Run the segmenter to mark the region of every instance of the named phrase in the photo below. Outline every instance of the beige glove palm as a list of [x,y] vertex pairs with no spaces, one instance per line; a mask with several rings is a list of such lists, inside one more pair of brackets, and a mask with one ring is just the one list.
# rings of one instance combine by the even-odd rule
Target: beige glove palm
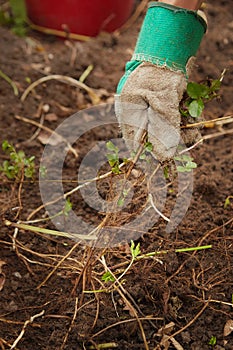
[[115,100],[115,107],[116,113],[124,139],[128,148],[135,151],[141,143],[144,132],[147,131],[148,140],[153,146],[152,155],[160,161],[166,161],[173,157],[180,142],[184,143],[193,143],[199,136],[198,130],[190,130],[186,136],[182,142],[180,130],[180,119],[179,104],[184,92],[186,88],[186,78],[182,72],[176,72],[156,66],[153,64],[145,62],[140,65],[131,73],[124,86],[120,95],[116,95]]

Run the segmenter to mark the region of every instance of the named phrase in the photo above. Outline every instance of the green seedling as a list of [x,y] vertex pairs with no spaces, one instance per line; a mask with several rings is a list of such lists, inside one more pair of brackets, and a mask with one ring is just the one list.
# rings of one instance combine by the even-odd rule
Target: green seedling
[[33,176],[35,172],[35,165],[34,161],[35,157],[34,156],[30,157],[26,157],[25,153],[21,150],[17,152],[14,147],[14,146],[10,144],[6,139],[2,144],[2,148],[4,152],[8,155],[10,159],[3,162],[2,166],[0,166],[0,171],[9,179],[19,180],[24,176],[27,178],[33,178]]
[[125,189],[123,189],[123,190],[120,197],[117,202],[117,204],[120,208],[121,207],[124,205],[125,199],[127,196],[129,192],[129,190]]
[[67,198],[65,202],[64,208],[63,210],[63,214],[66,216],[70,215],[69,214],[72,209],[72,204],[69,198]]
[[132,257],[133,262],[140,253],[141,253],[140,248],[140,243],[136,244],[138,245],[136,247],[134,241],[131,240],[131,244],[130,249]]
[[144,160],[147,158],[147,153],[151,153],[153,149],[153,146],[150,142],[146,142],[142,153],[140,154],[139,159]]
[[107,153],[107,158],[112,171],[115,174],[120,174],[120,170],[119,165],[120,165],[119,154],[119,148],[116,146],[110,141],[109,140],[106,144],[107,149],[111,152],[109,153]]
[[4,10],[0,8],[0,25],[5,25],[10,26],[15,34],[19,36],[25,36],[27,32],[27,25],[26,27],[27,22],[27,18],[25,5],[24,0],[11,0],[9,1],[10,5],[10,10]]
[[229,195],[226,199],[224,205],[224,209],[228,208],[232,203],[231,204],[231,200],[233,200],[233,196],[231,195]]
[[212,80],[208,80],[203,83],[190,82],[188,83],[185,96],[181,102],[180,111],[181,115],[186,117],[190,116],[194,118],[200,117],[204,109],[206,103],[218,97],[217,93],[221,86],[221,82],[223,78],[224,71],[219,79]]
[[103,280],[101,281],[108,282],[115,282],[115,278],[114,277],[111,273],[112,272],[106,271],[103,275],[101,279]]
[[174,160],[179,162],[179,164],[176,168],[178,172],[190,172],[194,169],[197,168],[197,165],[194,161],[193,163],[193,158],[188,155],[183,154],[183,155],[176,156],[175,155]]
[[214,336],[213,335],[210,339],[208,344],[213,347],[215,346],[217,342],[217,338]]

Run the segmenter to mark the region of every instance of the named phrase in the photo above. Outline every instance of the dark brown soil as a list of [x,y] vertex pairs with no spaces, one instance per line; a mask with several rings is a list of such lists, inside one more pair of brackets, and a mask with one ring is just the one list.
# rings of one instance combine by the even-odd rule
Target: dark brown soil
[[[26,220],[31,213],[42,204],[38,183],[38,173],[33,182],[24,180],[20,185],[8,180],[1,173],[0,200],[1,230],[0,253],[0,349],[38,350],[85,349],[181,349],[189,350],[233,349],[233,332],[226,335],[226,326],[233,318],[232,304],[233,286],[233,201],[224,208],[226,198],[233,195],[233,163],[232,159],[233,139],[230,124],[203,129],[203,135],[212,134],[211,138],[193,150],[192,155],[198,165],[194,175],[194,188],[190,206],[183,220],[173,232],[166,234],[164,221],[160,219],[148,233],[144,233],[137,241],[140,245],[141,254],[166,250],[167,254],[162,253],[158,256],[137,260],[123,277],[121,286],[100,280],[106,270],[98,259],[104,254],[107,266],[119,276],[131,261],[130,249],[128,244],[104,250],[88,248],[69,239],[14,229],[5,225],[6,218],[11,221]],[[84,82],[100,96],[101,102],[112,102],[117,83],[123,72],[125,62],[130,58],[144,13],[126,31],[115,34],[105,34],[86,43],[65,41],[33,32],[26,38],[19,38],[8,28],[0,27],[0,69],[14,81],[19,90],[19,96],[15,96],[10,84],[0,77],[0,141],[7,140],[29,156],[35,156],[37,174],[44,146],[36,134],[37,127],[15,117],[24,117],[40,123],[42,105],[49,104],[49,111],[45,113],[43,125],[53,130],[63,121],[75,112],[93,105],[91,98],[84,90],[53,80],[42,84],[35,88],[22,103],[20,99],[28,84],[48,74],[59,74],[78,79],[89,65],[93,65],[93,69]],[[232,100],[233,96],[232,76],[233,70],[233,20],[231,0],[213,0],[207,4],[206,11],[209,22],[209,28],[197,56],[197,66],[192,78],[199,81],[218,78],[223,70],[227,69],[220,93],[222,97],[206,106],[205,119],[213,119],[233,114]],[[79,157],[83,157],[95,141],[117,136],[117,128],[97,129],[83,137],[78,149]],[[70,199],[74,204],[74,210],[83,214],[86,220],[93,223],[101,222],[105,217],[84,204],[80,195],[76,194]],[[76,179],[77,164],[81,161],[69,153],[64,165],[64,177],[69,180]],[[212,245],[209,249],[187,252],[175,252],[176,249]],[[32,219],[41,219],[47,215],[43,209],[35,213]],[[102,184],[103,198],[109,190],[111,183],[107,181]],[[35,225],[55,229],[50,220]],[[0,152],[0,164],[9,157]],[[65,191],[74,188],[74,184],[68,183]],[[209,344],[216,336],[216,345]],[[173,201],[175,196],[171,193],[169,198]],[[223,136],[213,135],[222,131]],[[139,193],[142,202],[143,194]],[[166,335],[170,336],[166,343]]]

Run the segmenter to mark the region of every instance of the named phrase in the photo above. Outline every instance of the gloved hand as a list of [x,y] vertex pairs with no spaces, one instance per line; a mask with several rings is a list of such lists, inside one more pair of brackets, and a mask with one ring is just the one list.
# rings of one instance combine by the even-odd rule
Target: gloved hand
[[[206,21],[195,11],[188,10],[159,2],[151,2],[149,6],[138,39],[132,60],[127,63],[125,74],[119,82],[115,99],[115,111],[126,144],[130,150],[136,150],[141,142],[142,135],[147,131],[147,136],[153,147],[152,155],[161,162],[172,159],[180,140],[180,122],[179,103],[186,88],[188,74],[187,67],[199,48],[201,40],[206,30]],[[192,129],[183,137],[185,143],[192,144],[198,136],[198,131]]]

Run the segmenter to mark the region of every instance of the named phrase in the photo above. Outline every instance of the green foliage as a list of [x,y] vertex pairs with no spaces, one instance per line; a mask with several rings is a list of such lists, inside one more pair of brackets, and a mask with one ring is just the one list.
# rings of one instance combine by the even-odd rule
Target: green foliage
[[101,279],[103,280],[101,281],[108,282],[115,282],[115,279],[113,275],[108,271],[106,271],[103,275]]
[[63,214],[66,216],[68,216],[70,212],[72,209],[72,204],[69,198],[68,197],[65,203],[64,209],[63,210]]
[[130,249],[132,256],[133,260],[141,253],[140,250],[140,244],[139,242],[135,248],[135,244],[134,241],[131,240],[131,244]]
[[121,207],[124,205],[125,199],[127,196],[129,192],[129,190],[125,189],[123,189],[120,197],[117,202],[117,204],[120,208]]
[[224,205],[224,209],[228,208],[231,204],[231,200],[233,200],[233,196],[231,195],[229,195],[226,199]]
[[211,346],[215,346],[217,342],[217,338],[214,336],[212,336],[208,344]]
[[205,82],[200,84],[195,82],[189,82],[187,86],[186,92],[187,96],[181,101],[180,111],[182,115],[187,117],[190,116],[194,118],[199,118],[202,113],[205,107],[205,103],[210,101],[219,96],[217,93],[221,86],[222,75],[220,79],[213,80],[209,80]]
[[10,159],[3,162],[2,166],[0,166],[0,171],[9,179],[11,179],[20,180],[23,175],[27,178],[32,178],[35,172],[35,169],[34,156],[30,157],[26,157],[25,153],[21,150],[17,152],[13,146],[6,139],[2,144],[2,148],[5,153],[8,154]]
[[179,166],[178,164],[176,168],[178,172],[191,172],[195,167],[196,169],[197,165],[194,161],[193,163],[193,158],[188,155],[182,154],[184,155],[176,156],[175,155],[174,160],[178,161],[180,165]]
[[119,166],[120,164],[119,155],[119,151],[118,147],[114,145],[111,141],[108,141],[106,144],[107,149],[112,153],[107,153],[107,157],[109,164],[111,167],[113,173],[116,174],[120,174],[120,170]]
[[19,36],[25,36],[27,32],[27,26],[26,28],[27,19],[26,10],[24,0],[11,0],[9,1],[10,5],[10,11],[8,10],[4,10],[0,8],[0,25],[7,25],[11,26],[12,29],[15,34]]
[[144,160],[147,158],[147,153],[151,153],[153,149],[153,147],[152,143],[148,142],[146,142],[142,153],[140,154],[139,159]]

